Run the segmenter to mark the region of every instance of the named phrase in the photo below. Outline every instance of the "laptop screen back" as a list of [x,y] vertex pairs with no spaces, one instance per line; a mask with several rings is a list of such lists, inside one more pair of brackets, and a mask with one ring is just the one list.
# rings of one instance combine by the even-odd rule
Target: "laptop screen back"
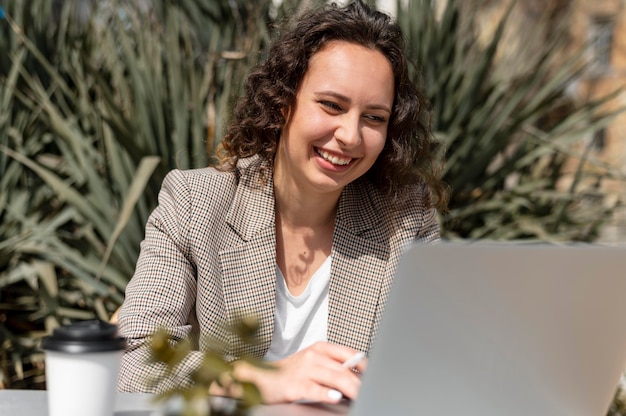
[[396,415],[433,415],[582,416],[605,415],[626,362],[626,249],[613,247],[577,246],[563,247],[535,245],[446,243],[436,246],[413,245],[402,258],[359,395],[350,412],[353,416]]

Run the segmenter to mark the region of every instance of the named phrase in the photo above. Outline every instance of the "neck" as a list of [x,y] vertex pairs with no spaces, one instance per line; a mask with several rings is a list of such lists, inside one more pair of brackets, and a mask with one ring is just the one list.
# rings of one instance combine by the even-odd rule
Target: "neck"
[[322,227],[334,224],[338,201],[339,197],[321,197],[318,195],[306,195],[296,192],[289,192],[279,188],[275,187],[274,191],[276,200],[276,215],[280,220],[283,225],[295,228],[315,228]]
[[276,199],[276,215],[283,225],[295,228],[315,228],[334,225],[335,216],[341,191],[326,193],[317,192],[313,189],[304,189],[292,180],[290,175],[286,174],[279,169],[275,169],[273,178],[275,201]]

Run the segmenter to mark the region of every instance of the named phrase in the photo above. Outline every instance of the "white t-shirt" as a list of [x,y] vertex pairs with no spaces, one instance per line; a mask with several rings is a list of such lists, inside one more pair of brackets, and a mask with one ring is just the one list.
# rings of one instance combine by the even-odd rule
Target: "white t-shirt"
[[274,331],[269,349],[264,359],[268,361],[275,361],[289,356],[302,349],[316,342],[327,340],[328,305],[329,286],[331,266],[331,257],[329,256],[311,278],[303,293],[298,296],[294,296],[289,292],[284,277],[277,265],[276,270],[276,308],[274,322]]

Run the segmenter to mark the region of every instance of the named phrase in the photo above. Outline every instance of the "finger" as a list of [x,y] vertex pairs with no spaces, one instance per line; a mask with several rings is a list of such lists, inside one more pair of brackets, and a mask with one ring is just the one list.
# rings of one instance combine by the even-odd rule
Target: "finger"
[[[344,377],[355,378],[355,373],[353,370],[361,363],[356,361],[357,354],[353,354],[350,358],[341,361],[324,354],[312,353],[307,355],[306,366],[310,368],[310,377],[322,384],[326,383],[327,380],[331,380],[338,377]],[[364,368],[361,364],[360,368]]]
[[[332,368],[318,368],[311,380],[318,384],[338,391],[343,394],[342,395],[352,399],[356,398],[361,385],[361,381],[358,375],[351,370],[340,365],[336,365]],[[333,402],[334,397],[329,397]]]
[[338,362],[342,364],[350,361],[355,358],[358,353],[359,357],[363,353],[359,351],[352,348],[336,344],[332,344],[327,342],[318,342],[311,347],[317,352],[327,356]]
[[321,386],[317,386],[315,392],[311,392],[311,398],[297,400],[296,403],[317,403],[317,402],[334,404],[340,402],[345,396],[338,390]]
[[364,354],[348,347],[326,343],[319,343],[311,348],[306,354],[308,359],[308,364],[313,364],[309,369],[309,376],[311,380],[318,384],[337,390],[350,399],[355,399],[361,384],[360,378],[353,369],[364,370],[366,366],[366,360]]
[[342,378],[337,378],[331,387],[335,390],[339,391],[342,395],[349,399],[353,400],[357,398],[361,386],[361,382],[359,378],[352,372],[348,377]]

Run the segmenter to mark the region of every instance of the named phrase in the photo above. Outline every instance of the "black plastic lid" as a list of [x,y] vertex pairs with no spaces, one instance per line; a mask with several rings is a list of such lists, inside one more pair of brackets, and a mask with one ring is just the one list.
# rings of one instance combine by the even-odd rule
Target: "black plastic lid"
[[87,321],[80,321],[64,327],[60,327],[54,330],[52,335],[43,339],[42,344],[42,349],[50,351],[56,351],[68,353],[81,353],[102,352],[122,350],[126,347],[126,342],[124,338],[117,336],[117,326],[100,320],[89,320]]

